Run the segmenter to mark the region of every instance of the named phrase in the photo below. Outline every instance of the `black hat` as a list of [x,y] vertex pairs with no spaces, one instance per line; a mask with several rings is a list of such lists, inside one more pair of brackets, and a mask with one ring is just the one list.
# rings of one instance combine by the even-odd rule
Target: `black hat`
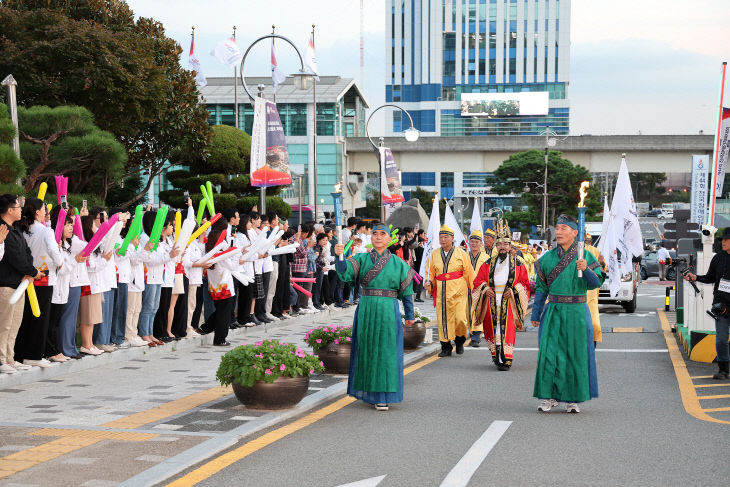
[[730,227],[725,227],[721,235],[716,235],[716,238],[723,239],[730,239]]

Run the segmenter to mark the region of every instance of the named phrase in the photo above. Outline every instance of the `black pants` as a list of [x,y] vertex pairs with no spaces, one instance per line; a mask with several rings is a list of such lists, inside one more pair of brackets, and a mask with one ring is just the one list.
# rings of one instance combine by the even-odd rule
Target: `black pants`
[[214,344],[217,344],[225,342],[228,333],[230,321],[230,311],[234,301],[235,297],[232,297],[220,300],[214,300],[215,310],[213,314],[209,317],[207,322],[203,325],[203,329],[205,332],[214,331]]
[[350,301],[350,297],[351,287],[349,283],[343,283],[342,289],[342,293],[344,300]]
[[248,285],[240,285],[237,291],[238,301],[238,312],[237,319],[239,323],[243,325],[250,321],[251,309],[251,305],[253,298],[253,292],[255,283],[251,283]]
[[[35,286],[37,298],[41,313],[39,317],[33,316],[27,293],[25,295],[25,302],[22,322],[18,331],[14,348],[14,361],[22,363],[24,359],[35,360],[41,360],[44,356],[50,319],[51,303],[53,292],[53,286]],[[1,304],[5,306],[6,302]]]
[[265,309],[268,292],[269,283],[270,283],[271,272],[266,272],[262,274],[263,290],[263,297],[256,300],[255,309],[255,313],[258,317],[266,314],[266,309]]
[[336,303],[340,305],[343,303],[342,286],[342,282],[339,278],[338,273],[334,270],[330,270],[328,274],[330,287],[331,295],[332,302]]
[[44,357],[52,357],[60,353],[61,353],[58,344],[58,332],[60,320],[63,310],[64,304],[51,304],[49,325],[46,337]]
[[159,339],[168,336],[166,331],[167,327],[168,313],[171,302],[172,288],[166,288],[162,287],[160,291],[160,297],[159,306],[154,318],[153,325],[153,335]]
[[279,263],[277,280],[274,298],[272,302],[272,308],[271,313],[274,315],[280,315],[285,311],[289,310],[290,306],[290,296],[289,292],[290,284],[290,267],[287,261],[283,258],[286,255],[282,255]]
[[[307,307],[308,300],[308,296],[297,290],[298,298],[297,305],[299,309]],[[298,285],[302,288],[308,291],[312,290],[312,282],[299,282]],[[303,278],[308,277],[306,272],[293,272],[294,277]]]
[[323,279],[323,273],[321,269],[319,269],[315,272],[314,277],[317,280],[313,283],[312,292],[312,303],[315,307],[321,305],[322,287]]
[[202,285],[198,285],[196,292],[196,305],[193,314],[191,323],[193,328],[197,328],[198,323],[200,323],[200,317],[203,310],[203,293],[208,291],[206,287]]
[[173,311],[174,315],[171,330],[173,334],[178,337],[185,337],[187,328],[187,317],[188,313],[187,304],[187,298],[189,290],[189,282],[187,276],[184,276],[183,283],[184,281],[184,294],[178,295],[175,307]]

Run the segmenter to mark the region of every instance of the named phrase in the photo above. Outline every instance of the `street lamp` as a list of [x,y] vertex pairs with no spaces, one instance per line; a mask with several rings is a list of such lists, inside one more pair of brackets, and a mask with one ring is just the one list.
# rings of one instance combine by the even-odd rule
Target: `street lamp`
[[[383,169],[383,165],[380,160],[380,154],[379,147],[382,147],[383,143],[383,138],[379,138],[379,145],[376,145],[370,135],[368,129],[370,120],[376,112],[386,107],[390,107],[395,108],[406,114],[410,123],[410,127],[404,131],[404,136],[407,142],[415,142],[420,138],[420,133],[414,126],[413,120],[409,112],[398,105],[392,104],[384,104],[373,110],[366,121],[366,134],[376,154],[379,167],[379,177],[380,187],[382,192]],[[384,208],[382,202],[382,193],[381,191],[380,201],[380,218],[384,223],[385,219]]]
[[[240,79],[244,89],[249,98],[252,108],[254,104],[254,97],[251,93],[245,81],[244,68],[246,59],[253,46],[265,39],[280,39],[286,42],[292,46],[296,52],[300,60],[301,67],[298,73],[294,75],[295,86],[299,89],[307,89],[300,87],[308,86],[308,82],[304,80],[304,73],[306,73],[302,55],[294,43],[286,37],[272,33],[260,37],[252,42],[246,50],[242,59],[239,71]],[[260,189],[260,202],[259,209],[262,214],[266,212],[266,204],[265,200],[266,194],[266,189],[263,185]],[[263,96],[263,90],[260,85],[258,96]]]
[[544,159],[544,180],[542,185],[543,189],[542,227],[542,235],[544,239],[547,231],[548,195],[547,190],[548,160],[549,147],[554,147],[558,141],[554,138],[550,138],[550,135],[556,136],[558,134],[551,130],[549,126],[547,126],[544,131],[545,138]]

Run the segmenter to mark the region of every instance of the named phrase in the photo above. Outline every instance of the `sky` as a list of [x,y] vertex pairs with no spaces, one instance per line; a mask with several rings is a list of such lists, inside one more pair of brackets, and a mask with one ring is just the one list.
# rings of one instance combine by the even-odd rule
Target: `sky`
[[[570,135],[645,134],[713,134],[716,127],[722,62],[730,59],[730,0],[573,0],[571,15],[571,48],[569,96],[571,108]],[[292,40],[303,53],[314,23],[316,27],[317,58],[320,75],[337,75],[356,78],[371,109],[385,102],[385,2],[381,0],[364,0],[364,80],[360,80],[360,0],[268,0],[264,2],[212,0],[126,0],[137,16],[150,17],[163,23],[168,36],[178,41],[183,49],[182,65],[187,66],[191,27],[195,26],[196,48],[205,76],[231,76],[232,72],[209,54],[218,42],[230,36],[236,24],[238,45],[244,50],[258,37],[271,33],[271,25],[276,24],[276,32]],[[267,41],[254,46],[246,62],[247,75],[266,75],[270,73]],[[277,44],[278,65],[286,73],[297,72],[299,63],[293,50]],[[375,133],[384,122],[374,120],[372,126]],[[730,106],[730,95],[724,104]]]

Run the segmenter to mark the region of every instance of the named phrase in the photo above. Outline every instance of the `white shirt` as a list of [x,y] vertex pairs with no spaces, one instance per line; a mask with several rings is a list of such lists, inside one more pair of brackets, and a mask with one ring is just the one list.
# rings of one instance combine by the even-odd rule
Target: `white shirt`
[[[132,279],[132,267],[130,259],[130,254],[134,249],[130,246],[129,246],[125,255],[123,256],[114,254],[118,280],[118,283],[128,284]],[[124,239],[118,238],[116,243],[120,245],[122,244]]]
[[204,250],[201,243],[196,240],[189,245],[186,249],[182,260],[185,272],[189,281],[189,285],[202,285],[203,269],[202,267],[193,267],[193,264],[204,255]]
[[659,261],[663,260],[665,261],[670,258],[670,255],[667,249],[663,247],[662,247],[657,250],[657,252],[656,257],[658,262]]
[[[71,272],[69,287],[78,287],[90,285],[90,281],[86,262],[76,263]],[[74,257],[85,248],[86,243],[75,235],[72,237],[71,254]]]
[[[242,251],[242,255],[251,244],[251,243],[245,232],[238,232],[236,236],[235,246]],[[243,268],[244,272],[252,276],[254,275],[254,263],[250,261],[246,261],[241,267]]]
[[217,297],[222,293],[230,293],[230,297],[235,296],[235,288],[234,279],[231,273],[231,270],[236,270],[238,264],[230,259],[223,259],[215,264],[213,267],[207,270],[209,292],[214,300],[221,299],[226,299],[221,296]]
[[[164,270],[162,286],[164,288],[174,288],[176,262],[172,259],[168,259],[164,264]],[[172,249],[174,241],[174,237],[170,236],[163,241],[161,240],[157,248],[169,255],[169,253]]]
[[107,290],[103,273],[109,262],[103,258],[101,254],[97,255],[94,251],[89,257],[86,264],[91,294],[99,294],[105,292]]
[[[253,262],[254,266],[254,270],[255,274],[263,274],[263,259],[255,259]],[[252,228],[248,232],[249,241],[251,242],[255,241],[260,231]]]
[[3,242],[1,243],[0,244],[0,259],[1,261],[4,256],[4,242]]
[[42,223],[36,221],[29,227],[29,233],[23,233],[26,241],[31,251],[33,258],[33,264],[39,272],[48,270],[48,285],[53,286],[56,281],[56,269],[63,264],[64,260],[56,241],[54,231]]
[[71,248],[68,243],[63,242],[63,248],[61,251],[64,261],[63,265],[57,269],[56,283],[53,287],[52,302],[54,304],[67,304],[72,275],[76,273],[76,268],[79,264],[75,259],[76,254],[72,253]]
[[140,239],[140,251],[139,256],[144,264],[147,271],[146,280],[146,284],[163,284],[163,280],[165,265],[170,259],[169,254],[169,250],[164,242],[160,241],[157,246],[157,250],[147,251],[144,248],[149,241],[149,237],[143,233]]
[[136,248],[128,247],[127,254],[131,269],[131,277],[128,286],[128,292],[143,292],[145,288],[145,284],[144,263],[142,257],[146,251],[140,245]]

